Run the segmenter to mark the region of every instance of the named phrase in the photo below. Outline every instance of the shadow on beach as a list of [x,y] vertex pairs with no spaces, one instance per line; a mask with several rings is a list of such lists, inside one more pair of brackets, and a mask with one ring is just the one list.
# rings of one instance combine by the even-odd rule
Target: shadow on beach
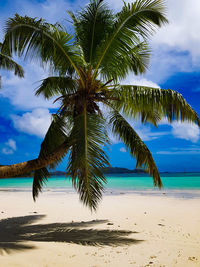
[[27,241],[48,242],[62,242],[78,244],[82,245],[99,246],[112,246],[127,245],[136,244],[144,240],[138,240],[130,238],[127,238],[127,236],[136,232],[127,231],[123,230],[93,229],[83,229],[85,228],[95,226],[99,224],[107,223],[107,220],[96,220],[85,222],[58,223],[46,224],[32,224],[45,217],[45,215],[32,215],[30,216],[16,217],[0,220],[0,254],[3,254],[3,252],[9,253],[22,250],[31,249],[35,248],[34,244],[27,243],[29,244],[22,243]]

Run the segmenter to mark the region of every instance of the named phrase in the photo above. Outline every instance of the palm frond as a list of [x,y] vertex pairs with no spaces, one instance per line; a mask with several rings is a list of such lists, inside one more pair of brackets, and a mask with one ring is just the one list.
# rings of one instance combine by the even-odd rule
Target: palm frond
[[44,185],[48,180],[48,179],[50,176],[50,174],[47,168],[45,166],[44,168],[37,170],[34,171],[34,175],[32,189],[32,193],[34,201],[35,201],[38,196],[41,191],[42,193],[42,189]]
[[[147,70],[149,62],[150,56],[150,49],[147,43],[145,42],[138,42],[133,45],[131,49],[131,47],[127,48],[127,49],[126,53],[122,54],[121,54],[116,51],[115,52],[119,54],[115,57],[114,55],[112,62],[109,58],[106,58],[104,62],[102,63],[100,73],[101,77],[105,80],[112,79],[117,82],[117,81],[125,78],[130,72],[134,72],[135,76],[136,75],[143,73]],[[123,47],[127,46],[123,43]]]
[[[127,116],[138,117],[142,118],[142,113],[150,114],[154,113],[159,121],[159,118],[166,117],[171,123],[173,120],[177,120],[193,122],[200,126],[200,121],[198,115],[186,101],[181,94],[175,91],[169,89],[167,90],[163,89],[140,86],[126,85],[122,85],[117,88],[110,91],[110,94],[118,100],[112,102],[114,107],[118,110],[123,112]],[[148,115],[147,120],[148,122]]]
[[124,143],[127,149],[128,150],[129,150],[131,155],[136,157],[137,162],[136,167],[139,168],[143,167],[153,178],[154,186],[158,186],[160,188],[162,187],[162,183],[160,177],[160,176],[151,153],[147,147],[138,135],[131,126],[117,111],[113,111],[110,116],[110,122],[112,126],[113,133],[117,135],[120,140]]
[[81,47],[83,51],[86,62],[92,64],[96,59],[96,49],[105,39],[107,35],[111,32],[114,21],[114,17],[111,11],[104,2],[103,0],[93,0],[80,12],[76,15],[71,12],[67,12],[72,18],[76,33],[76,38],[78,43]]
[[[70,139],[68,136],[68,132],[70,132],[70,125],[67,125],[66,120],[54,114],[53,119],[53,120],[41,145],[40,153],[39,154],[39,158],[44,158],[52,152],[63,143],[68,141],[69,145],[68,149],[70,146]],[[33,184],[32,188],[32,192],[34,200],[35,200],[38,195],[42,190],[44,183],[48,180],[49,174],[47,167],[43,168],[35,171],[34,174]],[[54,168],[63,160],[65,156],[68,152],[68,150],[66,147],[66,153],[62,155],[59,159],[49,166],[50,168]]]
[[[10,57],[6,54],[1,52],[2,48],[2,43],[0,43],[0,69],[2,69],[14,71],[14,74],[21,78],[24,77],[24,71],[22,67],[18,64]],[[1,84],[0,86],[1,88]]]
[[88,114],[85,109],[84,114],[80,115],[75,119],[74,126],[72,131],[72,135],[75,139],[75,142],[72,147],[69,157],[67,170],[67,174],[72,178],[72,182],[75,188],[78,192],[80,196],[80,200],[86,205],[95,210],[100,199],[101,199],[102,193],[106,179],[103,174],[102,170],[109,165],[107,156],[103,150],[103,146],[107,140],[106,135],[104,122],[105,121],[95,114]]
[[[133,48],[141,42],[141,37],[145,39],[154,32],[156,26],[161,26],[162,24],[167,22],[164,11],[165,11],[165,7],[162,0],[137,0],[133,3],[129,4],[124,4],[122,11],[117,14],[117,19],[113,27],[112,33],[108,36],[105,42],[99,47],[98,52],[98,62],[96,68],[95,74],[97,74],[99,69],[102,73],[107,64],[111,64],[113,61],[118,68],[123,58],[127,58]],[[124,78],[124,74],[119,72],[118,73],[119,78]]]
[[73,79],[71,77],[65,76],[66,77],[59,76],[61,77],[49,77],[43,80],[42,83],[38,89],[37,88],[36,94],[37,96],[41,94],[47,99],[48,99],[56,95],[64,95],[74,93],[77,86],[77,82]]
[[7,70],[15,71],[14,72],[14,74],[21,78],[24,77],[24,72],[23,68],[14,61],[8,56],[0,52],[0,68]]
[[5,40],[3,44],[3,50],[7,51],[11,56],[14,52],[19,56],[25,54],[25,58],[35,59],[36,58],[40,60],[42,64],[48,62],[54,70],[62,73],[71,72],[73,68],[79,75],[77,65],[83,65],[83,60],[79,53],[78,48],[74,45],[72,40],[72,36],[64,31],[58,24],[53,25],[48,23],[42,19],[31,18],[26,16],[23,17],[16,14],[14,18],[11,18],[7,21],[5,30],[6,30]]
[[142,123],[148,123],[146,122],[150,123],[156,127],[157,127],[159,122],[161,121],[162,117],[157,111],[152,109],[153,110],[147,111],[141,111],[140,116],[140,118]]
[[143,41],[144,42],[140,42],[137,46],[136,44],[127,54],[124,58],[124,61],[122,58],[122,62],[123,66],[125,63],[127,66],[127,70],[124,68],[120,71],[123,72],[125,69],[124,76],[126,75],[126,72],[132,71],[136,75],[140,74],[145,72],[148,67],[150,57],[150,53],[151,51],[147,43]]

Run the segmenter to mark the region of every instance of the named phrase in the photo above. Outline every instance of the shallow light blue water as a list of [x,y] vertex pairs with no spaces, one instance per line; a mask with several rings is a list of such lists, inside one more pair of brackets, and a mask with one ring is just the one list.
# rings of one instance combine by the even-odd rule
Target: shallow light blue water
[[[111,176],[107,176],[107,180],[108,182],[106,186],[107,189],[136,190],[141,190],[152,189],[154,188],[152,178],[147,176],[143,174],[116,174]],[[161,178],[165,189],[180,190],[200,190],[200,173],[162,173]],[[32,178],[28,177],[24,178],[18,178],[0,179],[0,189],[7,188],[24,188],[31,189],[32,185]],[[69,178],[58,176],[60,177],[50,177],[45,187],[48,188],[72,188],[71,182]]]

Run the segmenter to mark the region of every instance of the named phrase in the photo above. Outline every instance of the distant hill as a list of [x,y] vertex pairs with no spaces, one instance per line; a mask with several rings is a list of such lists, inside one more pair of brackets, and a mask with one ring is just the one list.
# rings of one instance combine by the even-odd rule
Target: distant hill
[[117,174],[132,173],[146,173],[146,171],[139,169],[135,169],[131,170],[126,168],[114,167],[109,167],[105,169],[104,172],[106,174]]
[[[146,171],[139,169],[129,170],[131,169],[116,167],[110,167],[106,168],[102,171],[106,174],[118,174],[133,173],[146,173]],[[51,172],[51,175],[54,176],[64,176],[66,173],[62,171],[54,171],[56,172]]]
[[53,171],[55,172],[50,172],[51,176],[65,176],[66,174],[66,172],[62,171]]

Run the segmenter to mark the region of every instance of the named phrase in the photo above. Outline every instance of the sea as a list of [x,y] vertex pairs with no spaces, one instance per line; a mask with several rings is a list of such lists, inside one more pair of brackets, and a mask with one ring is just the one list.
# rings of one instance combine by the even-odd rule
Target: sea
[[[141,194],[166,195],[174,197],[182,197],[189,198],[200,197],[200,173],[161,173],[161,177],[163,185],[163,188],[160,190],[154,187],[152,178],[144,174],[114,174],[106,176],[107,180],[107,184],[105,186],[105,194],[131,194],[129,193]],[[0,179],[0,191],[18,191],[16,192],[25,191],[31,191],[33,178],[31,177],[22,177],[18,178],[12,178]],[[48,180],[44,186],[44,191],[63,192],[70,193],[74,192],[71,181],[68,177],[60,176],[52,176]]]

